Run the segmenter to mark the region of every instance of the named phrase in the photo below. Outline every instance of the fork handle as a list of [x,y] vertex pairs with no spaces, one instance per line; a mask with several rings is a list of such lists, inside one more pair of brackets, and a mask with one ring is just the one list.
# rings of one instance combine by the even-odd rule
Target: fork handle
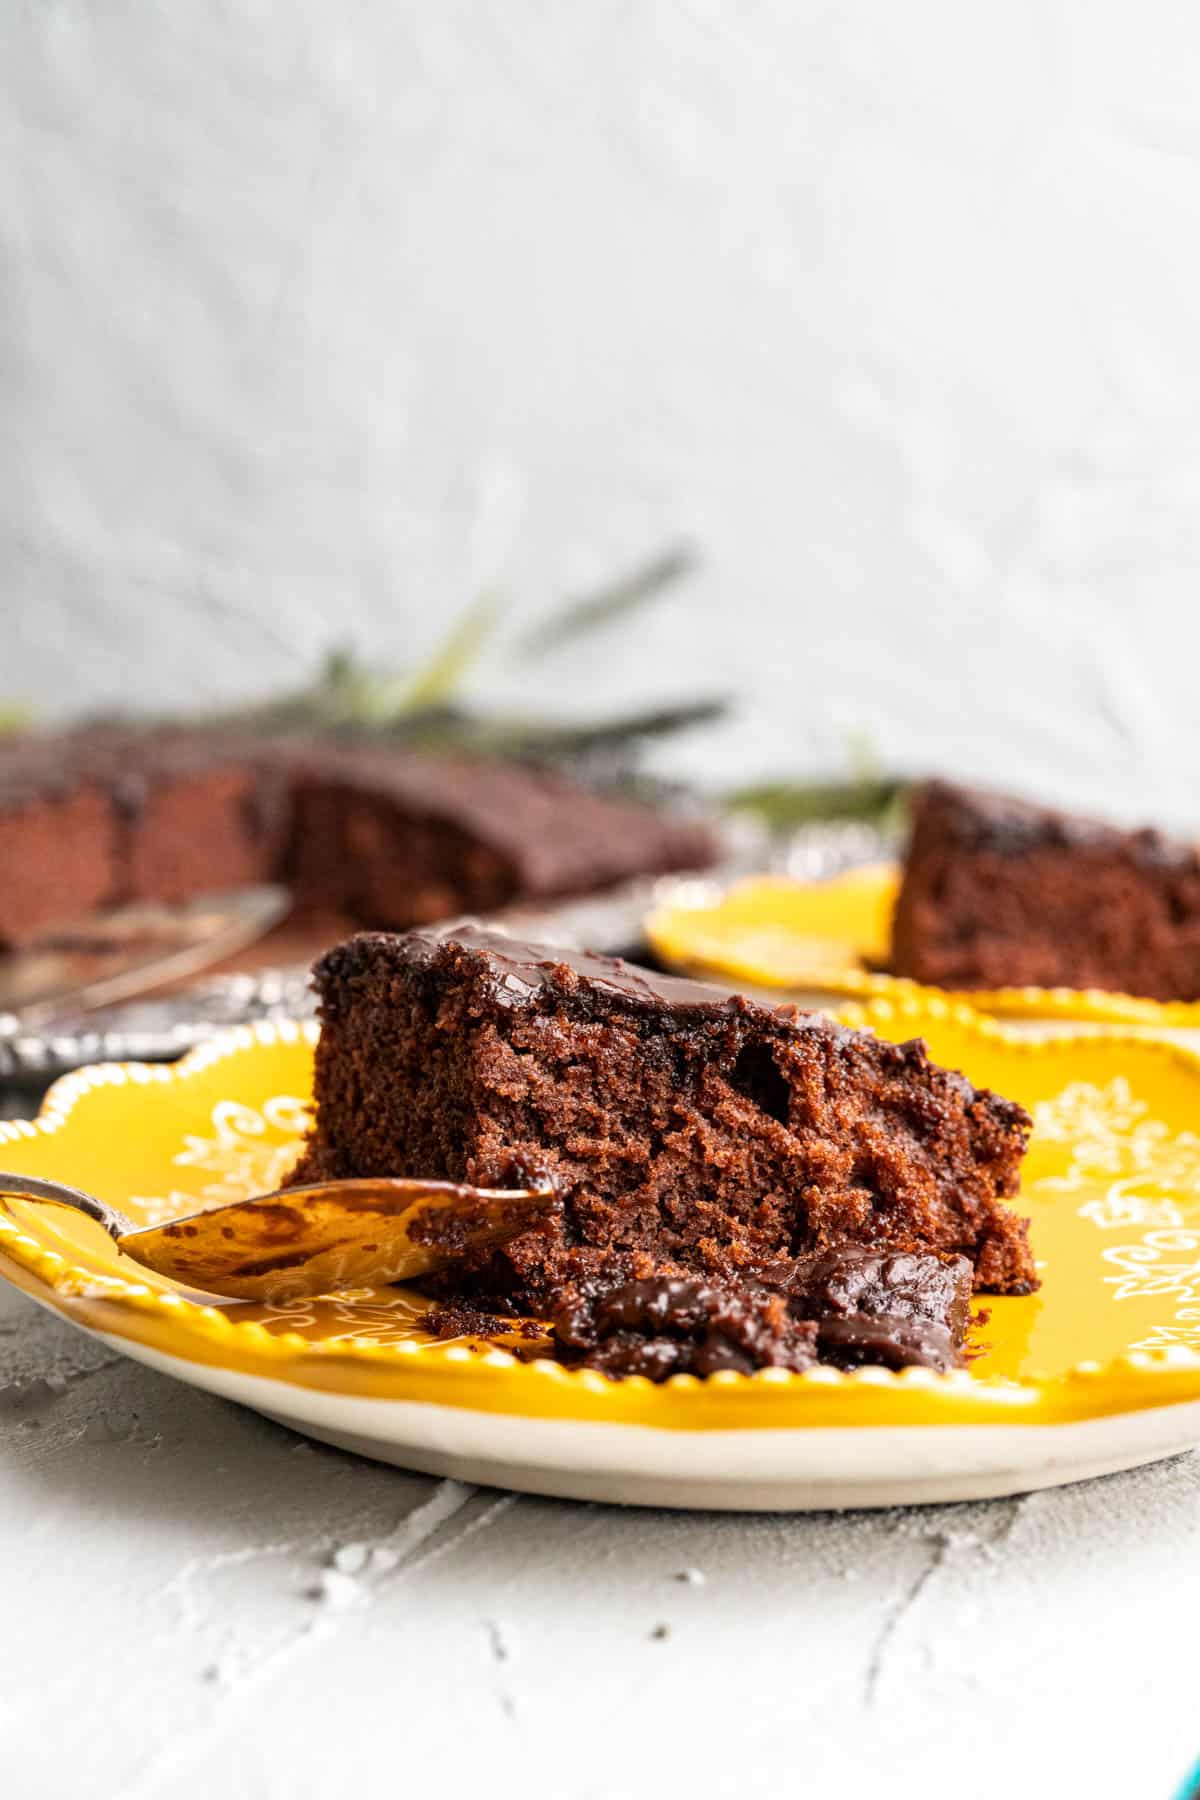
[[119,1211],[91,1194],[67,1185],[31,1176],[0,1171],[0,1195],[40,1201],[72,1208],[98,1223],[117,1242],[137,1228],[133,1222]]

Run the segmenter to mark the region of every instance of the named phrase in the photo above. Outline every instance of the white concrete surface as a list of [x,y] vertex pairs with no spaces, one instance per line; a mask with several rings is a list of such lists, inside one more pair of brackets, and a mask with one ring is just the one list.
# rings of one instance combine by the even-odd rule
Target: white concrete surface
[[1011,1501],[875,1513],[745,1517],[629,1511],[515,1497],[362,1463],[116,1358],[12,1294],[0,1290],[0,1718],[5,1796],[23,1800],[314,1800],[388,1792],[543,1792],[570,1800],[651,1800],[693,1793],[723,1800],[764,1792],[921,1800],[965,1791],[976,1800],[1086,1793],[1090,1800],[1169,1800],[1200,1745],[1194,1698],[1193,1605],[1200,1606],[1200,1461],[1189,1456],[1147,1470]]
[[[651,694],[729,685],[745,702],[733,730],[674,752],[678,765],[713,777],[808,761],[839,765],[847,731],[867,729],[886,758],[1010,780],[1134,816],[1196,819],[1200,395],[1199,19],[1171,0],[1034,0],[1030,3],[720,0],[484,0],[116,4],[24,0],[0,16],[0,372],[7,450],[0,494],[1,689],[59,711],[81,703],[223,697],[299,676],[332,638],[415,656],[481,584],[499,583],[526,615],[683,531],[703,546],[706,571],[624,654],[581,647],[546,670],[553,703],[581,711]],[[484,686],[511,695],[522,678],[497,655]]]

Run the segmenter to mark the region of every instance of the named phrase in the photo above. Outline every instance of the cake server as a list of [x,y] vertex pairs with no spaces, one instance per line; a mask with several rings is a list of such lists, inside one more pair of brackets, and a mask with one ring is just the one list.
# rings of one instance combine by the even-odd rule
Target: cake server
[[444,1181],[392,1178],[350,1178],[292,1187],[144,1228],[97,1197],[61,1183],[0,1171],[0,1195],[64,1206],[80,1212],[106,1229],[123,1255],[155,1273],[202,1292],[228,1298],[269,1301],[329,1293],[348,1287],[376,1286],[415,1278],[456,1262],[469,1250],[505,1241],[535,1225],[557,1202],[557,1191],[549,1185],[493,1190]]

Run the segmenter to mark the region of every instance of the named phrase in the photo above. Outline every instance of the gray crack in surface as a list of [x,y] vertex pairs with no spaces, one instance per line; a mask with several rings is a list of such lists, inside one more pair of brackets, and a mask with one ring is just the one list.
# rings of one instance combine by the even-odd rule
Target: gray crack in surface
[[[981,1503],[971,1508],[971,1525],[959,1530],[951,1528],[921,1535],[931,1552],[924,1567],[907,1584],[889,1606],[870,1646],[864,1671],[862,1693],[864,1709],[869,1710],[875,1705],[886,1662],[902,1625],[915,1609],[929,1586],[955,1552],[960,1550],[991,1557],[999,1545],[1006,1543],[1018,1526],[1024,1507],[1037,1496],[1029,1494],[1005,1502]],[[974,1528],[976,1518],[992,1527],[989,1535],[981,1536]]]
[[902,1622],[916,1605],[925,1589],[941,1567],[952,1547],[951,1539],[943,1535],[928,1538],[931,1554],[926,1565],[901,1593],[889,1609],[872,1645],[864,1673],[863,1690],[864,1707],[870,1708],[874,1704],[888,1651]]
[[227,1705],[267,1686],[309,1652],[328,1648],[349,1617],[368,1603],[374,1593],[457,1548],[463,1541],[490,1526],[518,1498],[447,1479],[438,1481],[427,1499],[402,1517],[392,1530],[365,1544],[366,1558],[361,1574],[348,1575],[336,1568],[336,1547],[329,1534],[319,1534],[308,1541],[286,1540],[198,1558],[184,1568],[166,1592],[181,1602],[181,1625],[198,1633],[211,1622],[209,1610],[196,1596],[196,1589],[222,1571],[271,1558],[294,1557],[303,1561],[320,1554],[330,1559],[317,1581],[303,1592],[308,1609],[266,1653],[246,1655],[235,1639],[221,1658],[201,1669],[201,1680],[219,1690],[213,1705],[192,1731],[173,1734],[148,1757],[121,1794],[120,1800],[137,1800],[174,1769],[185,1767],[195,1746],[213,1734]]

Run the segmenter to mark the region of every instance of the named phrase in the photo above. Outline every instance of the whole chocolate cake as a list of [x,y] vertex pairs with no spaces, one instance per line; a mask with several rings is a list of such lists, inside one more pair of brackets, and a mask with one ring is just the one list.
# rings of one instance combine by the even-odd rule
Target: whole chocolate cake
[[288,880],[301,907],[340,912],[364,923],[401,927],[504,904],[602,889],[635,875],[704,866],[713,860],[716,845],[706,826],[591,791],[559,775],[532,768],[362,746],[221,739],[210,734],[95,730],[0,740],[0,946],[19,946],[101,908],[136,900],[172,901],[269,880]]
[[[564,1198],[550,1221],[454,1272],[453,1293],[478,1305],[557,1318],[562,1353],[627,1368],[632,1341],[659,1339],[678,1348],[654,1353],[676,1368],[692,1368],[697,1353],[796,1365],[822,1352],[834,1360],[953,1361],[966,1326],[965,1287],[1024,1294],[1037,1285],[1024,1223],[1003,1204],[1015,1191],[1030,1122],[1021,1108],[932,1063],[920,1041],[895,1045],[788,1006],[774,1010],[696,983],[655,975],[615,960],[526,945],[482,929],[453,933],[360,934],[325,954],[314,971],[323,1022],[315,1072],[316,1122],[295,1180],[369,1174],[430,1175],[500,1186],[533,1169],[550,1173]],[[767,1299],[784,1295],[787,1319]]]
[[1149,829],[1126,831],[996,794],[930,781],[915,796],[910,844],[893,920],[892,972],[923,982],[962,990],[1033,986],[1107,989],[1160,1000],[1200,998],[1200,850]]

